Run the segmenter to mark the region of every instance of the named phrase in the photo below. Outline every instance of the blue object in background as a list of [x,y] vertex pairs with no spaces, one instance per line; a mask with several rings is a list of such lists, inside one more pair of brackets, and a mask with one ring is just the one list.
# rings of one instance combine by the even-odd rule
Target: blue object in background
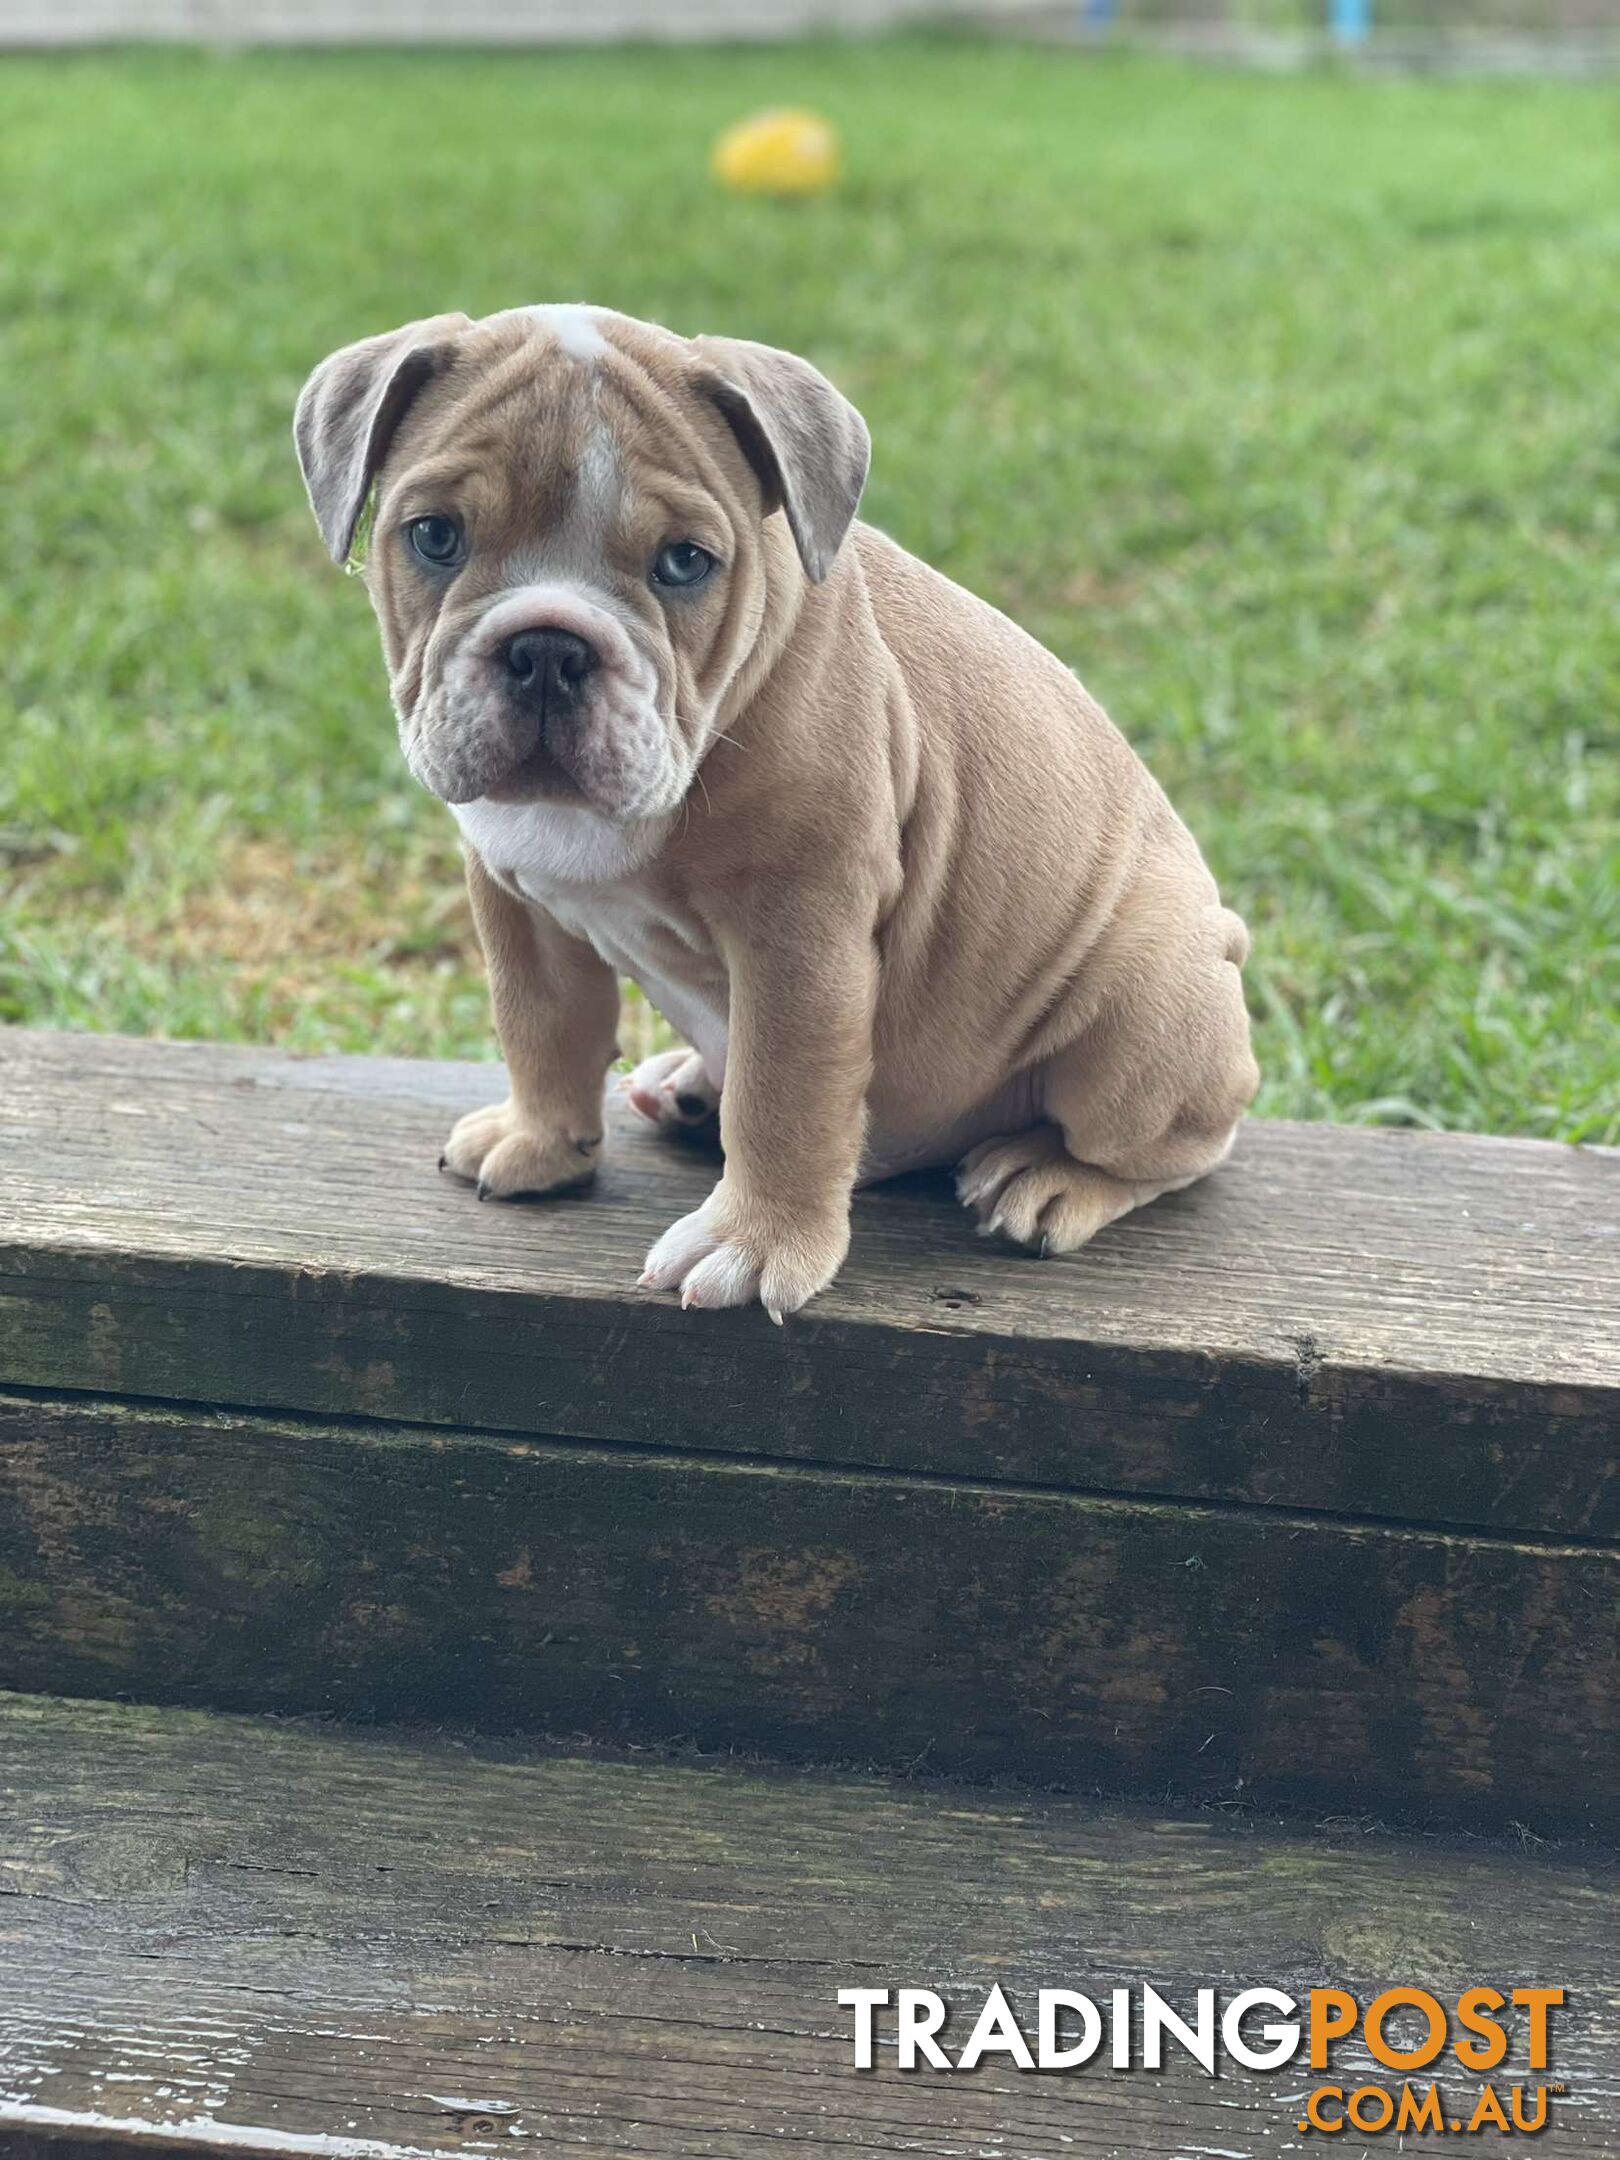
[[1345,45],[1363,42],[1369,33],[1371,17],[1371,0],[1330,0],[1332,27],[1334,38]]
[[1117,9],[1117,0],[1082,0],[1081,17],[1084,30],[1094,33],[1103,31],[1112,23]]

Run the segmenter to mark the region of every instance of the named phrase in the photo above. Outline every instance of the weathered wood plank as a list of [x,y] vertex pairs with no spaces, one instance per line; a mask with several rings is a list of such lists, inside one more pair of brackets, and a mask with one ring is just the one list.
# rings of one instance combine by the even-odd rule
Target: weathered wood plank
[[1255,1123],[1218,1177],[1108,1230],[1084,1255],[1041,1265],[980,1244],[937,1180],[861,1197],[852,1260],[834,1290],[783,1331],[756,1314],[687,1315],[633,1287],[650,1238],[705,1191],[711,1168],[625,1130],[597,1195],[584,1203],[484,1208],[430,1167],[452,1112],[500,1092],[497,1068],[294,1058],[265,1051],[0,1034],[0,1380],[16,1385],[243,1404],[1201,1500],[1230,1500],[1542,1536],[1620,1535],[1620,1155],[1531,1143]]
[[[652,2160],[872,2160],[906,2153],[946,2160],[1266,2160],[1298,2148],[1295,2121],[1309,2070],[1205,2078],[1177,2055],[1163,2071],[1024,2076],[990,2064],[970,2075],[855,2070],[839,1986],[931,1985],[953,2003],[952,2046],[995,1981],[1028,2016],[1036,1989],[1156,1985],[1186,2014],[1197,1986],[1352,1987],[1564,1986],[1553,2067],[1566,2089],[1537,2148],[1555,2156],[1609,2154],[1620,2089],[1614,1974],[1620,1951],[1620,1865],[1611,1858],[1287,1828],[1255,1819],[1182,1819],[947,1786],[586,1759],[444,1740],[15,1698],[0,1703],[0,2143],[8,2160],[132,2151],[405,2156],[500,2152],[551,2142]],[[1399,2084],[1351,2046],[1335,2062],[1346,2083]],[[1449,2100],[1469,2104],[1481,2080],[1453,2069],[1439,2078]],[[1491,2160],[1515,2147],[1489,2131],[1462,2141]],[[1401,2151],[1438,2157],[1458,2141],[1419,2134]]]
[[1170,1503],[373,1423],[339,1424],[113,1402],[0,1396],[0,1685],[249,1709],[318,1710],[761,1751],[794,1759],[872,1761],[978,1775],[1006,1772],[1074,1788],[1136,1789],[1606,1834],[1620,1826],[1620,1554],[1611,1548],[1447,1534],[1249,1506]]

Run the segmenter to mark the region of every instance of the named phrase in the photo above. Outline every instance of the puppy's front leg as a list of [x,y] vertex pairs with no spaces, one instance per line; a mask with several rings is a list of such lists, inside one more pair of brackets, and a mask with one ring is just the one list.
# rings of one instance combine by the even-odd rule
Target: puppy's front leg
[[616,976],[589,945],[565,932],[544,910],[515,899],[493,880],[475,851],[466,853],[467,880],[474,918],[488,970],[495,1024],[508,1067],[511,1090],[508,1100],[460,1118],[447,1141],[441,1166],[477,1183],[479,1198],[536,1194],[579,1186],[593,1178],[602,1148],[604,1079],[615,1054],[619,1002]]
[[648,1255],[643,1285],[680,1290],[683,1306],[730,1306],[760,1301],[777,1322],[831,1283],[848,1249],[850,1198],[862,1141],[865,1097],[870,1077],[877,962],[871,919],[807,902],[761,902],[742,933],[720,935],[730,979],[729,1040],[720,1115],[725,1172],[704,1206],[672,1225]]

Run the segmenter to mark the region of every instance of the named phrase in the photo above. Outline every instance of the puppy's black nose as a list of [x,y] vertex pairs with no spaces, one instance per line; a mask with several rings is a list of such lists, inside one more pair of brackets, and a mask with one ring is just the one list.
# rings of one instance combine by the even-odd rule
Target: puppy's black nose
[[503,649],[504,662],[523,699],[543,712],[562,712],[577,702],[583,684],[598,662],[591,646],[580,636],[560,628],[527,630],[511,638]]

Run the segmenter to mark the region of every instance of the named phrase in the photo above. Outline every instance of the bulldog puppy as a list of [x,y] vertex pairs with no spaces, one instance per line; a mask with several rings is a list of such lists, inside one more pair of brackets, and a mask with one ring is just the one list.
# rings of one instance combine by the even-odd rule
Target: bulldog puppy
[[692,1046],[645,1062],[629,1084],[633,1103],[670,1128],[718,1111],[725,1168],[707,1201],[657,1240],[641,1282],[701,1308],[761,1302],[777,1321],[831,1283],[847,1251],[853,1187],[917,1165],[948,1163],[980,1228],[1042,1253],[1069,1253],[1117,1217],[1216,1168],[1258,1083],[1239,976],[1248,938],[1160,788],[1071,672],[1006,618],[856,519],[870,453],[862,418],[813,366],[783,351],[719,337],[684,338],[605,310],[562,305],[424,320],[336,351],[302,392],[294,433],[312,505],[333,558],[347,561],[366,505],[374,509],[364,574],[379,618],[404,752],[413,772],[457,817],[512,1096],[454,1126],[444,1161],[490,1198],[563,1191],[595,1174],[623,974]]

